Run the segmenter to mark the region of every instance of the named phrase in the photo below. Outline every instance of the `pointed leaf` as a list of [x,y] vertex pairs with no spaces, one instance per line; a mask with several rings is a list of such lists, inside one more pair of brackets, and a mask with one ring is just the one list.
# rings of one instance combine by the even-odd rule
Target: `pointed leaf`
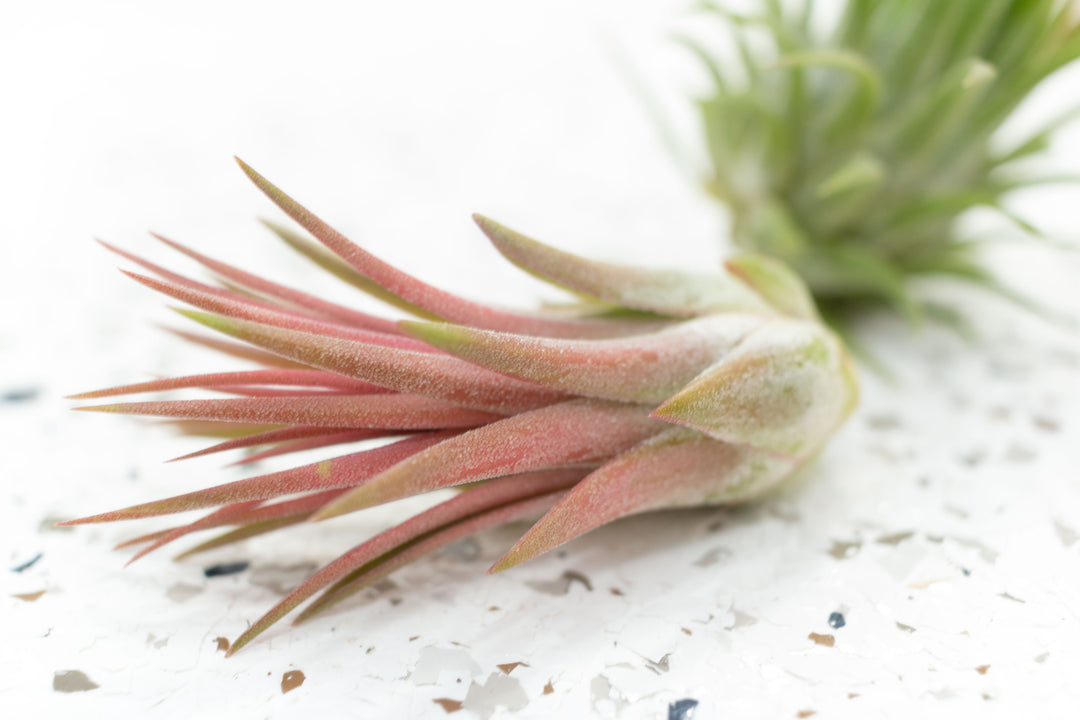
[[193,259],[222,277],[256,292],[290,304],[333,321],[387,334],[396,334],[397,330],[395,325],[392,321],[348,308],[295,289],[284,286],[209,257],[162,236],[152,233],[154,237],[174,249]]
[[477,426],[500,419],[498,415],[464,408],[439,400],[412,395],[388,394],[380,395],[307,397],[291,398],[246,398],[158,401],[80,407],[76,410],[170,417],[187,419],[247,423],[310,425],[336,428],[414,430]]
[[376,346],[201,313],[182,311],[184,315],[212,328],[298,361],[349,377],[366,381],[405,393],[415,393],[456,403],[469,407],[503,413],[511,413],[543,406],[565,398],[565,393],[491,371],[439,352],[419,353],[393,348]]
[[319,520],[440,488],[544,468],[593,463],[605,460],[663,429],[663,424],[650,419],[648,407],[594,400],[574,400],[507,418],[447,440],[394,466],[321,510],[313,519]]
[[453,430],[413,436],[392,444],[291,469],[250,478],[127,508],[59,523],[69,525],[116,521],[157,516],[225,504],[267,499],[295,493],[354,487],[411,455],[453,436]]
[[720,442],[683,428],[672,428],[643,442],[592,472],[524,535],[512,549],[491,568],[491,572],[501,571],[532,558],[602,525],[622,517],[651,510],[737,502],[758,495],[792,472],[797,463],[747,448]]
[[728,311],[769,313],[770,309],[755,292],[738,280],[726,274],[694,274],[673,270],[658,270],[617,265],[585,259],[540,243],[481,215],[474,215],[474,220],[499,251],[513,263],[539,277],[574,291],[586,294],[620,306],[677,317],[690,317]]
[[663,331],[617,339],[583,340],[533,337],[475,329],[457,325],[414,322],[401,322],[405,331],[429,344],[487,368],[579,395],[617,400],[657,403],[669,397],[722,356],[764,322],[762,316],[750,314],[726,314],[683,322]]
[[345,579],[353,581],[366,579],[359,576],[349,577],[358,570],[367,571],[367,582],[373,582],[376,572],[380,578],[407,562],[463,536],[492,525],[507,522],[509,517],[518,517],[524,511],[553,501],[553,494],[575,483],[583,473],[572,471],[554,471],[495,481],[467,491],[420,514],[356,547],[322,569],[273,608],[234,642],[229,652],[233,654],[324,586]]
[[160,379],[71,395],[68,399],[85,399],[190,388],[211,388],[217,386],[237,384],[249,385],[278,385],[296,387],[337,388],[356,394],[377,394],[390,392],[373,384],[318,370],[266,369],[260,370],[217,373]]
[[839,340],[821,324],[782,319],[766,326],[752,335],[716,365],[704,372],[683,390],[658,408],[652,416],[677,424],[687,426],[724,441],[753,447],[788,456],[803,458],[815,452],[854,407],[857,393],[853,367]]
[[324,245],[359,272],[393,294],[446,320],[472,326],[517,333],[564,337],[591,337],[619,335],[632,330],[632,324],[549,319],[543,316],[499,310],[461,298],[420,281],[377,258],[349,240],[287,195],[237,158],[237,162],[245,173],[267,197]]

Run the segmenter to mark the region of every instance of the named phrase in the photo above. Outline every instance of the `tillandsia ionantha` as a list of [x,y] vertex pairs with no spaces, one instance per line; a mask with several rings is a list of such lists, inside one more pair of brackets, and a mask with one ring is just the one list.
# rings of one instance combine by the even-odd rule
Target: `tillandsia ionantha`
[[836,320],[869,304],[887,304],[916,324],[929,311],[944,321],[960,321],[951,309],[919,300],[908,283],[915,276],[949,276],[973,282],[1024,303],[980,265],[974,251],[979,243],[964,235],[956,220],[976,206],[998,210],[1027,233],[1038,235],[1038,229],[1006,209],[1002,199],[1012,191],[1040,183],[1073,180],[1067,175],[1033,175],[1024,162],[1046,149],[1056,130],[1076,116],[1080,107],[1071,108],[1023,139],[1009,143],[997,132],[1032,91],[1049,76],[1080,57],[1080,6],[1070,0],[845,0],[835,8],[812,0],[754,0],[751,13],[738,14],[705,0],[707,12],[721,19],[733,52],[722,56],[700,40],[685,39],[709,70],[711,89],[699,104],[710,161],[704,187],[731,210],[732,238],[738,247],[779,257],[805,279],[825,317]]
[[77,395],[86,399],[198,387],[233,397],[101,405],[85,409],[231,425],[239,435],[194,454],[262,447],[246,461],[366,439],[393,441],[322,461],[76,520],[67,524],[119,521],[215,507],[203,518],[124,543],[143,546],[136,558],[197,530],[232,528],[184,553],[188,555],[305,521],[320,520],[440,488],[464,488],[460,493],[347,551],[312,576],[236,639],[232,653],[321,590],[296,619],[310,617],[424,554],[490,526],[543,515],[491,569],[507,569],[617,518],[654,509],[738,503],[758,496],[814,457],[855,405],[857,390],[852,364],[841,342],[819,319],[810,295],[798,277],[774,259],[747,253],[729,259],[721,271],[705,274],[627,267],[583,259],[525,237],[482,216],[475,221],[498,250],[515,265],[580,297],[574,313],[516,312],[483,306],[428,285],[367,253],[241,162],[242,169],[269,198],[319,242],[274,225],[276,233],[304,256],[364,291],[422,319],[394,322],[320,299],[202,255],[171,240],[159,239],[213,271],[221,286],[199,283],[117,248],[110,248],[158,277],[126,273],[151,288],[196,307],[181,314],[233,339],[188,335],[200,343],[260,363],[259,369],[156,380]]

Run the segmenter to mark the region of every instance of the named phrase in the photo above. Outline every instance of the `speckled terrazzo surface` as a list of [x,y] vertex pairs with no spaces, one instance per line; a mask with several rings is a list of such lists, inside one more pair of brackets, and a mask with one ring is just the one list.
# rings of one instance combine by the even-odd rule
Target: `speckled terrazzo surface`
[[[747,509],[665,513],[622,521],[506,574],[483,575],[524,526],[489,531],[415,564],[335,612],[296,629],[280,626],[228,661],[222,647],[315,567],[432,500],[411,500],[174,564],[165,553],[127,568],[111,546],[159,524],[54,530],[52,521],[244,476],[214,460],[162,464],[199,445],[151,423],[70,413],[63,394],[147,376],[210,370],[221,363],[154,330],[154,323],[180,326],[157,298],[121,278],[92,235],[168,260],[143,234],[149,228],[342,300],[352,297],[282,251],[251,219],[273,213],[228,160],[236,152],[373,250],[440,285],[495,302],[526,304],[557,297],[498,259],[467,219],[477,209],[560,246],[599,257],[689,267],[718,258],[719,218],[676,174],[604,47],[629,45],[648,76],[694,78],[662,34],[680,3],[553,3],[542,9],[475,1],[419,4],[383,15],[332,4],[301,19],[284,6],[188,4],[185,16],[164,15],[130,4],[43,3],[17,10],[0,62],[29,69],[0,79],[17,112],[0,117],[6,259],[0,266],[0,411],[3,543],[0,695],[34,717],[297,717],[314,713],[360,717],[845,718],[890,717],[1071,717],[1080,701],[1080,557],[1080,341],[996,301],[933,286],[927,290],[968,310],[979,337],[970,343],[929,327],[915,337],[889,318],[868,317],[859,330],[895,377],[864,374],[863,405],[816,464],[769,499]],[[992,247],[988,258],[1010,282],[1078,317],[1080,255],[1017,245]],[[1075,189],[1050,188],[1016,200],[1016,210],[1075,240]],[[1036,118],[1080,87],[1074,72],[1027,113]],[[1054,154],[1065,167],[1080,165],[1080,134],[1070,133]],[[662,87],[673,103],[683,90]]]

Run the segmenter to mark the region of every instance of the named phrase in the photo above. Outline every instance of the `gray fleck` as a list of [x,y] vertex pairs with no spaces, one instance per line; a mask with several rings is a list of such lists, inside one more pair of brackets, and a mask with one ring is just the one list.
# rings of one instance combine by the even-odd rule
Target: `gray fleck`
[[99,685],[93,682],[86,674],[79,670],[62,670],[55,671],[53,681],[53,690],[57,692],[62,692],[66,693],[90,691],[99,688]]
[[446,546],[442,551],[442,555],[452,557],[462,562],[468,563],[478,560],[481,556],[481,545],[473,538],[469,537]]
[[0,401],[7,403],[18,403],[27,402],[36,399],[40,393],[40,388],[27,386],[28,387],[22,387],[7,389],[0,396]]
[[951,536],[950,539],[956,543],[964,547],[978,550],[980,557],[986,562],[991,564],[995,562],[999,554],[996,550],[992,549],[976,539]]
[[166,646],[169,640],[168,636],[160,639],[152,633],[148,633],[146,640],[146,644],[151,646],[156,649],[160,649]]
[[1067,548],[1076,543],[1080,536],[1073,528],[1065,524],[1061,519],[1054,518],[1054,528],[1057,535],[1063,546]]
[[699,703],[696,699],[686,698],[669,704],[668,709],[668,720],[692,720],[695,710]]
[[917,630],[915,627],[896,621],[896,627],[900,630],[909,633],[913,633]]
[[984,462],[988,458],[988,453],[986,449],[981,447],[972,449],[962,454],[959,458],[961,463],[968,467],[976,467]]
[[210,578],[240,573],[247,569],[250,564],[248,561],[238,561],[227,563],[220,563],[206,567],[203,571],[205,577]]
[[943,510],[962,519],[966,519],[969,517],[969,513],[964,509],[954,505],[944,505]]
[[699,567],[709,567],[725,561],[733,555],[732,551],[725,547],[719,546],[707,550],[701,557],[694,561],[693,565]]
[[798,523],[801,519],[800,514],[792,508],[778,505],[770,504],[767,511],[770,516],[787,523]]
[[170,586],[166,591],[166,596],[175,602],[182,603],[203,592],[203,587],[182,582],[178,582]]
[[499,673],[491,673],[483,684],[472,682],[464,700],[463,707],[475,713],[484,720],[490,718],[497,708],[501,707],[511,711],[516,711],[525,708],[529,700],[518,679]]
[[1037,457],[1037,453],[1028,446],[1015,443],[1010,445],[1006,452],[1005,457],[1006,462],[1021,464],[1030,462]]
[[1051,653],[1048,652],[1044,652],[1034,658],[1035,662],[1040,664],[1044,663]]
[[900,418],[894,415],[874,415],[867,418],[867,425],[870,429],[878,431],[898,429],[903,425]]
[[425,647],[420,650],[416,665],[409,677],[412,682],[417,685],[429,685],[436,684],[442,674],[446,673],[452,675],[459,681],[473,678],[481,673],[481,668],[469,654],[464,650],[433,647]]
[[1026,601],[1025,601],[1006,592],[1000,592],[997,596],[1025,605]]
[[654,661],[646,657],[642,656],[646,663],[646,668],[658,675],[669,672],[670,670],[670,657],[671,653],[665,653],[658,661]]
[[249,582],[254,585],[268,589],[278,594],[283,595],[287,594],[309,577],[317,569],[317,564],[312,562],[302,562],[290,565],[278,565],[274,564],[256,567],[250,574]]
[[734,616],[734,622],[730,629],[733,629],[755,625],[759,621],[755,617],[736,608],[732,608],[732,612]]
[[44,555],[40,552],[39,552],[31,558],[10,569],[16,573],[21,573],[30,568],[40,560]]
[[[594,677],[590,683],[590,690],[591,698],[594,710],[599,710],[599,706],[609,702],[613,705],[615,715],[619,715],[628,703],[624,696],[616,689],[611,684],[607,677],[601,674]],[[606,716],[612,713],[605,713]]]
[[592,585],[588,578],[581,573],[571,570],[567,570],[557,579],[550,581],[527,581],[525,584],[529,587],[539,592],[551,595],[559,596],[568,594],[570,587],[573,582],[578,582],[584,586],[588,591],[592,591]]

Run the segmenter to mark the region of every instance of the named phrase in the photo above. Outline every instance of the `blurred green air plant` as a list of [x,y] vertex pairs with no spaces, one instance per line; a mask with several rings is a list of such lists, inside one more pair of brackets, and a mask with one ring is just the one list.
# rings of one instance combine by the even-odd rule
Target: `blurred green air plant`
[[996,208],[1032,235],[1039,231],[1004,208],[1002,199],[1017,188],[1069,178],[1025,175],[1020,163],[1046,149],[1053,134],[1076,115],[1080,105],[1051,120],[1021,141],[1001,147],[998,130],[1042,81],[1080,56],[1080,9],[1070,0],[846,0],[833,20],[810,0],[759,0],[754,14],[738,14],[710,1],[703,6],[731,33],[733,58],[722,58],[698,40],[684,40],[710,71],[712,90],[700,103],[710,165],[705,188],[730,209],[733,241],[741,249],[773,255],[794,268],[810,287],[823,313],[834,321],[869,304],[886,304],[916,325],[933,306],[915,297],[908,281],[915,276],[944,275],[964,279],[1019,300],[976,261],[975,243],[958,232],[957,218],[974,207]]

